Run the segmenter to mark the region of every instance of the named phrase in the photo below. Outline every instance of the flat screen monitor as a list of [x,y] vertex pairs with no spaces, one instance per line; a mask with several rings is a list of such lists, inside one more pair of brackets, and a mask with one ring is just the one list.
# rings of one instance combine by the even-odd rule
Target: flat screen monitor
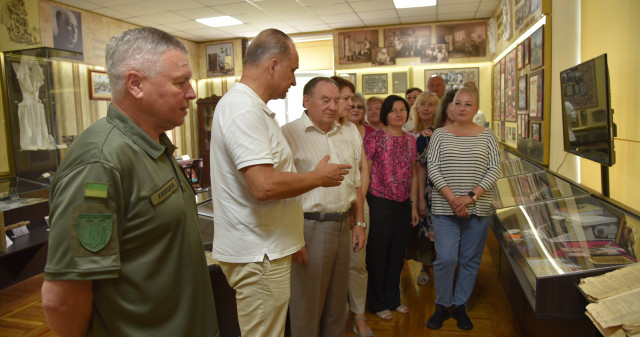
[[615,135],[615,126],[613,122],[613,112],[610,105],[610,93],[609,76],[607,60],[607,53],[560,72],[563,122],[564,150],[571,153],[607,166],[612,166],[615,162],[615,155],[613,145],[613,139]]

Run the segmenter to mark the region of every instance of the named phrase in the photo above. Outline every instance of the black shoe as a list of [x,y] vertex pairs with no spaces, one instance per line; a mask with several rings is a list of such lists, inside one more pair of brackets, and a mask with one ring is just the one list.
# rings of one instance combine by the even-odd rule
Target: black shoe
[[453,311],[451,315],[453,318],[457,320],[457,327],[462,330],[469,330],[473,329],[473,325],[471,321],[466,312],[466,305],[460,305],[462,306],[457,306]]
[[427,327],[431,329],[438,329],[442,327],[444,321],[450,318],[451,316],[449,312],[443,305],[437,304],[436,305],[436,309],[435,311],[429,319],[427,323]]

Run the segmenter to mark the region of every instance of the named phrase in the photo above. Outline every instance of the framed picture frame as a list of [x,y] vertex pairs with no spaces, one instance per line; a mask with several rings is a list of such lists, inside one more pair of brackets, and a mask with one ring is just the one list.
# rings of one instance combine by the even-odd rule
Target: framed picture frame
[[528,82],[528,78],[527,74],[522,75],[518,80],[518,109],[521,110],[526,110],[528,106],[528,98],[527,94]]
[[[338,50],[337,61],[338,65],[343,65],[365,63],[372,63],[372,47],[379,47],[379,33],[377,29],[368,29],[366,30],[357,30],[340,32],[334,35],[334,50]],[[335,46],[336,41],[338,45]]]
[[393,28],[388,28],[384,29],[384,46],[395,48],[395,54],[396,58],[404,58],[419,57],[425,54],[431,45],[431,25],[421,25],[415,26]]
[[542,130],[541,123],[539,122],[531,122],[530,125],[530,138],[535,141],[539,141],[538,142],[542,140]]
[[392,73],[392,87],[393,93],[400,93],[404,94],[407,89],[408,82],[407,79],[407,72],[396,72]]
[[461,88],[463,83],[467,81],[472,81],[476,82],[476,85],[479,86],[479,68],[451,68],[447,69],[429,69],[425,70],[425,82],[426,84],[431,76],[438,75],[443,78],[445,85],[445,92],[455,89]]
[[208,77],[231,76],[235,75],[234,58],[234,50],[232,41],[225,43],[206,45],[206,55],[207,75]]
[[362,74],[362,93],[366,95],[367,94],[387,94],[388,90],[388,77],[386,73],[382,74]]
[[501,86],[500,88],[501,79],[500,62],[495,62],[493,70],[493,120],[500,121],[500,108]]
[[538,69],[544,65],[544,26],[542,26],[537,30],[531,34],[530,39],[531,43],[530,47],[531,49],[530,62],[531,70]]
[[371,62],[372,66],[381,66],[396,65],[396,51],[394,47],[374,47],[371,49],[372,53],[372,60]]
[[506,55],[505,86],[505,120],[511,122],[516,122],[517,110],[517,81],[516,74],[517,76],[516,61],[516,50],[514,49]]
[[542,70],[537,72],[529,75],[529,119],[540,120],[543,118],[543,101],[544,87],[543,74]]
[[523,56],[525,66],[530,64],[530,37],[527,37],[523,42],[523,50],[524,58]]
[[90,92],[89,90],[91,100],[111,100],[112,96],[108,75],[106,71],[97,70],[93,69],[89,69],[89,84]]
[[445,51],[447,54],[447,58],[462,58],[483,57],[487,57],[487,43],[486,39],[487,33],[487,21],[481,21],[477,22],[436,24],[436,45],[442,45],[446,46]]
[[357,88],[357,77],[356,73],[340,73],[339,76],[349,81]]
[[517,69],[520,70],[524,68],[524,42],[521,43],[517,45]]

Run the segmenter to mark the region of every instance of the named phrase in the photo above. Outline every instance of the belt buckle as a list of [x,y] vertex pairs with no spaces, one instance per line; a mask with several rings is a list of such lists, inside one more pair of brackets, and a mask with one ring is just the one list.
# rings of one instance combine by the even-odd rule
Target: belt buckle
[[319,220],[320,222],[324,222],[325,212],[320,212],[319,215]]

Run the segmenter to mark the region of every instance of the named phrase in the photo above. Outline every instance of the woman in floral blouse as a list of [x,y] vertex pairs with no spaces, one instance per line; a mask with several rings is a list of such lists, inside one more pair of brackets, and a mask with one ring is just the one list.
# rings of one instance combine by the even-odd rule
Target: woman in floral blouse
[[417,198],[417,155],[415,137],[403,132],[402,127],[407,122],[409,106],[407,102],[399,96],[391,95],[384,100],[379,117],[385,126],[371,134],[364,140],[364,146],[371,174],[367,198],[370,208],[371,225],[369,235],[366,261],[369,277],[367,298],[369,309],[383,320],[389,320],[393,318],[391,310],[407,314],[410,310],[401,303],[399,286],[400,276],[404,263],[405,253],[410,226],[417,226],[419,218],[417,206],[413,201]]

